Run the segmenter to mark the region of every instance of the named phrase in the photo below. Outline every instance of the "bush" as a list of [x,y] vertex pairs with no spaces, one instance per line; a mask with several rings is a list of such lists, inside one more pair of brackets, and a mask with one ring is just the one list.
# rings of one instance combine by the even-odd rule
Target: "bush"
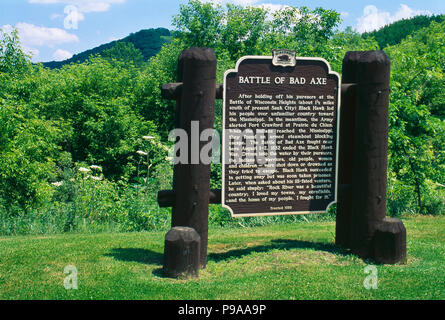
[[432,181],[427,181],[425,188],[423,201],[424,203],[425,213],[431,215],[445,215],[445,186],[437,183],[433,183]]
[[390,178],[388,179],[387,192],[387,211],[390,217],[400,217],[404,214],[415,214],[415,200],[413,187],[396,179],[394,174],[390,174]]

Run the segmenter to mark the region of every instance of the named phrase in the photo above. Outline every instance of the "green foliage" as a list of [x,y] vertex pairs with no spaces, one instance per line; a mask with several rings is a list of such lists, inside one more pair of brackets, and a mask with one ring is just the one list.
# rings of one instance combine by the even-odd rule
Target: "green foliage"
[[[137,177],[142,174],[151,179],[164,179],[164,175],[157,178],[167,155],[167,147],[160,142],[155,124],[141,116],[136,106],[135,89],[140,88],[141,70],[127,60],[114,56],[118,51],[108,51],[108,58],[94,57],[81,64],[72,64],[61,69],[51,70],[40,65],[32,66],[20,50],[15,34],[1,38],[6,48],[13,48],[16,52],[5,50],[0,57],[4,67],[1,73],[0,104],[0,217],[11,221],[11,228],[32,224],[39,220],[52,221],[44,212],[51,212],[62,220],[53,228],[60,231],[78,229],[78,219],[87,219],[88,223],[99,224],[107,222],[139,221],[123,229],[149,228],[146,215],[147,204],[153,214],[157,205],[154,198],[147,199],[147,193],[140,194],[131,184],[138,183]],[[102,182],[79,180],[75,173],[82,162],[98,165],[103,168]],[[146,148],[145,134],[153,136],[157,143],[150,151],[150,172],[140,167],[140,158],[136,151]],[[137,52],[131,46],[125,45],[128,54]],[[17,62],[23,57],[23,68],[19,69]],[[130,201],[138,204],[139,212],[133,205],[129,206]],[[125,214],[132,210],[130,216],[121,221]],[[14,224],[19,221],[27,221],[27,224]],[[63,185],[58,188],[54,187],[53,183]],[[119,206],[123,194],[122,203],[128,204]],[[28,229],[19,227],[24,233]]]
[[98,57],[89,59],[86,63],[69,65],[59,70],[51,70],[40,67],[35,68],[39,77],[24,80],[25,87],[30,89],[25,96],[29,96],[25,101],[34,105],[40,115],[48,119],[58,119],[66,127],[63,131],[66,136],[60,145],[63,150],[71,153],[74,162],[86,161],[102,166],[106,177],[113,180],[128,179],[136,174],[136,152],[142,144],[142,136],[148,134],[156,135],[156,126],[138,115],[137,111],[133,109],[134,91],[137,76],[140,72],[134,66],[116,60],[112,61]]
[[174,18],[173,23],[178,31],[177,37],[185,43],[187,47],[210,47],[215,49],[216,54],[219,59],[229,59],[234,62],[244,55],[266,54],[270,55],[273,49],[284,48],[297,50],[299,56],[316,55],[321,53],[334,33],[336,27],[340,21],[339,15],[336,11],[319,8],[312,10],[306,7],[289,7],[270,13],[267,9],[259,7],[245,7],[229,4],[225,7],[208,3],[203,3],[197,0],[191,0],[186,5],[181,5],[179,14]]
[[30,56],[24,54],[20,46],[18,35],[18,31],[15,29],[10,33],[6,33],[0,28],[0,73],[16,74],[23,72],[27,68]]
[[55,163],[58,157],[58,145],[61,135],[55,121],[42,118],[32,105],[24,103],[28,98],[30,88],[25,85],[25,79],[32,79],[35,75],[32,71],[28,57],[21,52],[16,29],[10,34],[1,32],[0,67],[0,130],[0,209],[4,208],[8,215],[15,216],[22,210],[26,210],[40,205],[51,198],[51,189],[45,180],[56,172]]
[[161,50],[158,55],[150,59],[148,65],[137,75],[133,105],[135,110],[146,119],[152,121],[157,124],[159,135],[166,141],[169,131],[175,128],[174,122],[176,102],[163,99],[161,95],[161,88],[164,83],[176,82],[177,74],[177,62],[179,54],[185,49],[185,44],[175,40],[170,43],[165,45]]
[[[445,99],[444,95],[445,57],[445,44],[443,36],[445,32],[445,21],[441,23],[433,23],[427,28],[421,29],[413,35],[409,36],[398,45],[386,48],[385,50],[391,58],[392,66],[389,130],[389,167],[395,179],[399,180],[409,188],[421,213],[428,213],[439,214],[442,212],[429,212],[424,204],[424,199],[433,189],[425,187],[427,180],[443,185],[445,174],[445,130],[444,121]],[[443,212],[444,206],[439,209]]]
[[101,56],[110,60],[114,59],[126,63],[133,63],[137,67],[141,67],[144,62],[144,57],[139,49],[136,49],[133,44],[134,43],[129,42],[129,43],[119,41],[112,48],[104,50],[101,54]]
[[363,34],[363,37],[368,39],[373,37],[378,43],[380,48],[384,48],[390,46],[398,44],[405,38],[409,35],[413,34],[418,30],[429,26],[433,22],[439,22],[444,21],[445,15],[435,15],[429,16],[423,15],[419,15],[408,19],[403,19],[395,22],[391,24],[385,26],[381,29],[366,33]]
[[188,4],[180,6],[180,14],[174,17],[173,24],[178,28],[179,34],[175,35],[188,44],[196,44],[193,46],[202,47],[212,47],[215,42],[215,37],[221,33],[223,27],[220,22],[224,16],[224,12],[220,4],[214,6],[211,2],[203,3],[198,0],[190,0]]
[[38,206],[47,201],[51,198],[51,189],[46,181],[50,177],[56,173],[55,161],[58,157],[58,144],[60,131],[55,127],[51,121],[35,118],[23,112],[20,107],[11,103],[5,103],[2,98],[0,117],[0,198],[3,207],[13,216],[22,210]]
[[365,38],[348,26],[344,31],[337,32],[331,37],[329,41],[329,45],[324,48],[322,55],[330,64],[332,69],[341,74],[342,68],[342,61],[347,51],[354,51],[379,50],[378,44],[371,38]]

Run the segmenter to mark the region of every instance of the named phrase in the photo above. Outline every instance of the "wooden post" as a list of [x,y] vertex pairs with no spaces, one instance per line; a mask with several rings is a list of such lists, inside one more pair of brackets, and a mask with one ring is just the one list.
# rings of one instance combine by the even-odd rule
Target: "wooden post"
[[[173,207],[175,206],[176,196],[174,191],[172,190],[162,190],[158,192],[158,203],[160,207]],[[221,189],[211,189],[209,193],[209,203],[212,204],[221,204]]]
[[387,159],[388,145],[388,114],[390,70],[390,61],[387,55],[382,51],[364,51],[362,52],[349,53],[349,58],[355,66],[355,74],[357,85],[357,106],[355,114],[354,145],[353,144],[354,154],[352,168],[352,189],[351,193],[352,199],[352,207],[350,243],[353,252],[363,257],[374,257],[373,239],[376,229],[384,221],[386,214]]
[[360,51],[356,52],[347,52],[343,61],[342,83],[342,99],[340,120],[339,165],[338,185],[343,187],[339,193],[337,208],[336,229],[336,244],[349,248],[355,253],[365,258],[371,258],[378,263],[394,263],[406,260],[406,230],[401,221],[397,219],[386,218],[387,153],[388,149],[388,120],[390,65],[390,61],[387,55],[382,51]]
[[352,168],[354,149],[353,150],[355,122],[356,98],[356,68],[358,54],[354,52],[348,52],[343,60],[342,75],[342,83],[340,115],[339,150],[338,173],[338,186],[345,186],[339,190],[337,203],[336,228],[336,244],[345,247],[350,247],[350,236],[352,208],[352,190],[351,186],[352,180]]
[[378,263],[383,264],[393,264],[399,262],[406,262],[406,230],[403,224],[399,219],[389,218],[385,218],[384,220],[377,224],[372,243],[373,251],[371,254],[372,258]]
[[357,102],[358,106],[355,117],[354,153],[353,164],[352,211],[353,209],[352,222],[351,244],[354,252],[363,257],[369,257],[371,252],[370,245],[377,223],[384,219],[386,214],[387,155],[388,125],[389,84],[390,76],[390,61],[387,55],[382,51],[366,51],[357,53],[356,60]]
[[198,277],[200,262],[200,236],[193,228],[185,227],[174,227],[165,235],[165,245],[164,271],[168,277],[178,277],[182,276],[189,277]]
[[[181,94],[177,101],[177,127],[186,131],[188,138],[188,163],[180,163],[175,165],[174,172],[174,182],[175,204],[172,214],[172,227],[179,226],[191,227],[197,231],[201,238],[200,255],[200,264],[203,269],[206,265],[207,256],[208,222],[208,210],[210,186],[210,165],[200,163],[200,153],[202,148],[207,142],[198,141],[202,131],[206,129],[213,129],[216,82],[216,58],[212,49],[202,48],[192,48],[182,52],[178,61],[178,81],[182,82]],[[192,120],[199,124],[199,132],[192,137]],[[198,163],[193,164],[191,159],[198,159]],[[194,150],[192,145],[198,145]]]

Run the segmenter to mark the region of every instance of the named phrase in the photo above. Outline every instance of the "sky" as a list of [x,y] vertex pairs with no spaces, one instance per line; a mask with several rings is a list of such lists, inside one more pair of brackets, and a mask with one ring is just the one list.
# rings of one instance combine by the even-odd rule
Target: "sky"
[[[65,60],[73,55],[111,41],[123,38],[128,35],[142,29],[164,27],[173,30],[171,23],[173,15],[178,14],[180,5],[186,4],[189,0],[0,0],[0,28],[5,32],[9,32],[14,28],[18,29],[23,49],[32,54],[34,63],[55,60]],[[319,7],[327,9],[332,9],[340,13],[343,21],[340,25],[340,29],[351,27],[359,32],[371,31],[398,20],[421,14],[445,14],[445,0],[368,0],[362,1],[338,0],[210,0],[214,2],[225,3],[229,2],[241,5],[264,6],[272,10],[276,10],[286,5],[291,6],[306,6],[312,9]]]

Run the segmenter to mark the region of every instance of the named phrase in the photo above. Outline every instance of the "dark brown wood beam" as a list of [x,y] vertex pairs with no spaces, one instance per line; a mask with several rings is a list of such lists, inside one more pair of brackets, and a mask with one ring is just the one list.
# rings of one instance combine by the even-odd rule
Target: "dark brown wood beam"
[[[174,190],[163,190],[158,192],[158,203],[160,207],[171,207],[175,206],[176,196]],[[209,203],[214,204],[220,204],[221,202],[221,190],[219,189],[211,189],[209,195]]]
[[[173,100],[179,99],[180,98],[182,93],[183,84],[182,82],[179,82],[175,83],[170,83],[162,85],[161,92],[162,97],[166,99]],[[215,93],[215,98],[218,99],[222,99],[223,97],[223,85],[221,84],[216,84]]]

